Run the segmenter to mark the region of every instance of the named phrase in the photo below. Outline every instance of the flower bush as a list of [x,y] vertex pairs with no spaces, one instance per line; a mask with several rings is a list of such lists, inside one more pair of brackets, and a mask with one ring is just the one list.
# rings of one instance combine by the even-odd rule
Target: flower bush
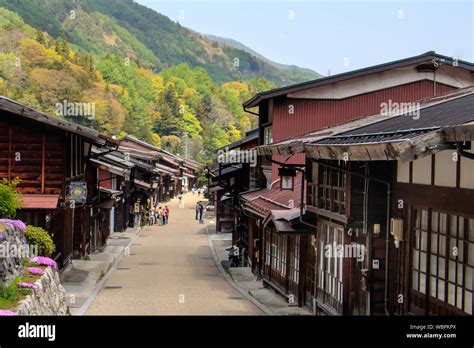
[[29,267],[27,270],[28,273],[35,275],[43,275],[45,273],[43,269],[36,267]]
[[33,264],[47,266],[54,268],[52,269],[57,269],[57,265],[55,261],[48,257],[38,256],[37,257],[31,258],[30,261]]
[[26,232],[25,231],[27,228],[25,224],[20,220],[2,219],[0,219],[0,222],[5,224],[11,227],[11,228],[15,228],[15,227],[22,232]]
[[34,284],[22,282],[21,282],[16,285],[20,288],[27,288],[35,290],[38,290],[38,286]]
[[47,231],[42,228],[30,226],[28,225],[25,232],[27,243],[31,245],[36,245],[38,248],[38,252],[40,255],[49,257],[55,251],[56,247],[51,237]]
[[0,316],[16,316],[17,314],[16,312],[9,310],[0,310]]

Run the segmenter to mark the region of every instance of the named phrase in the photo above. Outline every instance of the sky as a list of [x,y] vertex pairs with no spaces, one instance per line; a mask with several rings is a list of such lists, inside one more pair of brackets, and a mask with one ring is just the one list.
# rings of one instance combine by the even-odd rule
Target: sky
[[155,10],[186,27],[205,34],[210,34],[233,39],[238,41],[278,63],[291,64],[311,69],[325,75],[339,73],[421,54],[433,50],[438,53],[464,60],[474,62],[474,0],[408,0],[402,1],[364,0],[225,0],[135,0],[139,3]]

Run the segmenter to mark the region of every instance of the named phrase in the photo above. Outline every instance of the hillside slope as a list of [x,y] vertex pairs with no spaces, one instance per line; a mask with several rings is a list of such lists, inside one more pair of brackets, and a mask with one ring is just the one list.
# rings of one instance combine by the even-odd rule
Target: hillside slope
[[[276,87],[274,83],[260,78],[254,78],[243,81],[231,81],[217,84],[204,68],[182,64],[163,69],[158,73],[132,58],[124,57],[120,52],[138,41],[126,31],[121,31],[109,17],[96,13],[96,22],[73,23],[85,29],[89,26],[88,36],[84,37],[82,47],[91,46],[87,51],[80,46],[71,44],[63,34],[56,39],[41,30],[26,24],[18,14],[0,6],[0,94],[53,115],[92,127],[110,136],[120,137],[129,134],[156,145],[174,153],[188,153],[192,159],[205,160],[214,156],[217,149],[242,138],[246,132],[257,125],[256,117],[243,111],[242,103],[256,93]],[[84,103],[94,107],[95,116],[57,113],[57,104]],[[107,38],[117,50],[100,54],[96,38],[96,28],[107,28]],[[139,53],[145,55],[152,52],[143,46],[134,46]],[[76,15],[87,18],[85,12],[78,10]]]
[[220,37],[214,35],[206,34],[205,36],[211,40],[242,50],[281,70],[286,71],[293,76],[294,79],[300,79],[303,81],[316,79],[322,76],[316,72],[310,69],[306,68],[302,68],[295,65],[290,65],[278,63],[271,60],[249,47],[245,45],[240,42],[233,39]]
[[216,83],[260,77],[273,82],[280,86],[304,81],[318,77],[310,71],[293,67],[279,66],[261,56],[222,41],[217,42],[185,28],[153,10],[129,0],[0,0],[0,7],[4,7],[19,14],[27,24],[44,31],[57,39],[63,35],[75,48],[99,55],[110,53],[118,54],[136,59],[140,65],[145,66],[156,71],[186,62],[191,67],[203,67],[210,75]]

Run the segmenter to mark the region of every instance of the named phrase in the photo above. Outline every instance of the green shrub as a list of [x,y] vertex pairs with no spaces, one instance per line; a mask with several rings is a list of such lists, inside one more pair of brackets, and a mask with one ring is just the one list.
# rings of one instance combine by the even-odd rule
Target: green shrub
[[21,208],[22,204],[21,198],[21,194],[14,190],[16,186],[21,180],[16,179],[9,183],[7,179],[4,178],[0,184],[0,218],[6,218],[10,219],[15,217],[17,209]]
[[21,282],[21,277],[17,276],[9,285],[5,287],[0,284],[0,309],[13,309],[17,306],[18,302],[21,298],[21,296],[25,296],[31,294],[32,290],[28,288],[19,288],[17,284]]
[[42,228],[38,227],[30,226],[28,225],[25,232],[28,244],[37,245],[38,249],[39,256],[43,256],[50,257],[56,249],[56,247],[51,237],[47,231]]

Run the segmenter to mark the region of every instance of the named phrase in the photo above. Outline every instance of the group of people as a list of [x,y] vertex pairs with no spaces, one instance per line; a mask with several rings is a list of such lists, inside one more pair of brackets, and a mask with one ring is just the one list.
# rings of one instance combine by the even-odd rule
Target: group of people
[[206,185],[205,185],[201,187],[200,187],[196,185],[192,187],[192,193],[193,195],[197,193],[199,197],[201,194],[205,194],[207,187]]
[[169,217],[169,213],[170,211],[167,205],[165,205],[163,209],[161,206],[157,206],[153,211],[153,209],[149,211],[148,223],[149,227],[156,223],[159,225],[164,225],[168,224]]

